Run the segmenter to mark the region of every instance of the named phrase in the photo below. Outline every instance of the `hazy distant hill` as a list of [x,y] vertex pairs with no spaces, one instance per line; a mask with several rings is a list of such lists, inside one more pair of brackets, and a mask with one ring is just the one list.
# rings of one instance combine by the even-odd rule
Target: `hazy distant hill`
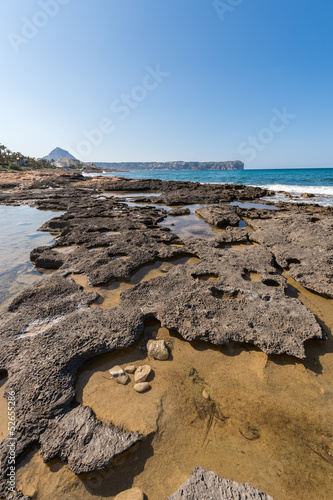
[[240,161],[209,162],[190,162],[176,161],[174,162],[116,162],[95,162],[96,166],[102,169],[107,169],[127,171],[150,170],[227,170],[244,170],[244,163]]
[[77,159],[67,151],[62,149],[58,147],[55,148],[55,149],[51,151],[48,155],[43,158],[51,162],[52,158],[55,162],[62,158]]

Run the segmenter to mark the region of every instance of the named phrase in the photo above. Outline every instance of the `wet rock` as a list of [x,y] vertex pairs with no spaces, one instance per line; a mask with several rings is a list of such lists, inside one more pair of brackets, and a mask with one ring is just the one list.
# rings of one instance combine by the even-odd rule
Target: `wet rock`
[[191,213],[189,208],[175,208],[170,210],[169,209],[168,215],[171,216],[179,216],[190,215],[190,213]]
[[39,256],[35,259],[35,265],[37,269],[58,269],[64,264],[65,260],[65,258],[60,254],[56,254],[49,249],[47,250],[46,250]]
[[126,373],[130,373],[130,374],[134,373],[136,368],[135,367],[134,365],[129,365],[125,367],[124,370]]
[[[53,276],[39,282],[31,288],[22,292],[13,299],[8,308],[10,312],[19,312],[26,315],[27,324],[33,316],[33,320],[38,319],[42,319],[46,317],[62,316],[92,303],[98,297],[97,293],[85,293],[82,288],[76,284],[59,276]],[[38,318],[34,316],[38,310]]]
[[160,360],[164,360],[168,359],[169,355],[169,352],[164,340],[149,340],[147,344],[147,346],[148,354],[154,358],[155,359]]
[[143,365],[136,369],[134,377],[135,382],[139,383],[142,382],[146,381],[147,378],[151,372],[151,367],[148,365]]
[[306,199],[310,198],[314,198],[315,196],[314,194],[308,193],[303,193],[301,196],[301,197]]
[[38,247],[32,250],[30,254],[30,258],[32,262],[35,262],[38,257],[44,252],[50,250],[50,247],[48,246],[41,246],[43,247]]
[[184,484],[180,486],[179,490],[168,498],[168,500],[195,500],[193,499],[208,500],[218,499],[225,500],[238,500],[242,499],[261,500],[274,500],[270,496],[247,483],[243,484],[224,479],[223,479],[213,472],[205,470],[200,467],[196,467],[189,478]]
[[[107,191],[133,191],[151,191],[152,195],[157,191],[161,192],[160,196],[150,196],[153,201],[167,205],[184,205],[196,203],[219,203],[223,201],[246,200],[253,200],[271,194],[268,190],[256,187],[226,184],[222,185],[187,182],[176,182],[162,181],[158,179],[145,179],[137,180],[118,177],[119,178],[108,179],[98,176],[91,178],[84,177],[77,173],[62,174],[57,172],[48,173],[44,172],[36,174],[40,179],[47,179],[48,182],[35,183],[31,182],[32,177],[24,176],[24,174],[12,175],[7,179],[1,179],[2,192],[0,198],[0,202],[7,204],[24,203],[44,209],[67,210],[72,207],[89,207],[92,201],[92,193],[97,197],[93,201],[97,204],[104,201],[98,198]],[[14,188],[15,198],[9,188]],[[49,189],[51,182],[53,187]]]
[[[58,244],[65,245],[83,244],[75,252],[61,255],[62,265],[58,271],[63,272],[75,269],[77,273],[82,273],[87,275],[92,285],[100,285],[116,279],[129,279],[134,271],[145,264],[153,262],[157,258],[166,259],[186,254],[186,249],[174,247],[170,243],[179,241],[177,236],[160,231],[148,230],[136,222],[135,228],[131,229],[127,218],[127,222],[119,221],[115,223],[109,223],[109,229],[121,231],[116,235],[112,235],[112,243],[110,244],[108,236],[94,231],[85,233],[84,229],[80,230],[75,229],[66,235],[62,236],[58,239]],[[38,258],[39,265],[46,265],[50,268],[58,267],[59,258],[55,252],[47,250],[47,259],[44,259],[44,249]],[[109,245],[97,252],[87,252],[86,247],[102,246]],[[115,259],[114,256],[123,254],[126,247],[127,259]],[[82,224],[89,224],[85,219],[81,219]],[[132,211],[127,216],[131,217]],[[140,229],[136,231],[132,229]]]
[[195,213],[208,223],[219,228],[223,228],[227,226],[234,226],[238,224],[240,220],[240,218],[237,213],[237,209],[233,206],[217,207],[204,207],[196,210]]
[[279,266],[287,270],[291,277],[303,286],[322,295],[333,298],[333,282],[332,278],[333,254],[333,218],[301,214],[296,209],[293,213],[283,212],[270,219],[264,220],[256,220],[250,223],[256,231],[250,234],[250,240],[260,243],[272,251]]
[[[17,457],[26,449],[39,442],[40,437],[56,417],[67,415],[68,410],[75,399],[74,383],[78,370],[87,359],[97,355],[133,345],[143,331],[143,321],[135,314],[118,314],[114,312],[88,308],[92,294],[81,291],[81,287],[59,276],[52,276],[19,295],[11,304],[12,311],[6,310],[1,311],[0,330],[2,345],[0,353],[0,370],[11,370],[7,385],[8,391],[14,390],[16,395],[16,413]],[[26,326],[60,315],[61,321],[50,323],[49,327],[35,336],[26,338],[17,338]],[[0,498],[5,490],[8,459],[8,448],[4,441],[0,446],[1,465],[0,478]],[[104,443],[102,435],[96,425],[87,425],[89,432],[85,438],[77,441],[77,455],[84,454],[83,450],[89,441],[94,439],[95,432]],[[91,456],[91,471],[95,468],[100,459],[98,454]],[[45,444],[52,446],[54,435],[50,432],[45,437]],[[115,446],[119,439],[117,432],[113,434]],[[106,431],[111,446],[111,434]],[[21,349],[23,358],[18,354]]]
[[141,383],[136,383],[134,386],[134,390],[138,391],[137,392],[141,393],[145,391],[149,388],[150,388],[150,384],[147,382],[139,382]]
[[187,205],[196,203],[200,204],[228,202],[236,200],[253,200],[270,194],[269,190],[266,190],[249,186],[236,186],[228,184],[221,185],[180,182],[167,183],[169,184],[166,190],[162,184],[160,188],[163,191],[159,198],[159,203],[163,203],[165,205]]
[[109,370],[109,372],[110,374],[116,382],[120,384],[125,385],[129,379],[129,377],[128,376],[120,366],[116,366]]
[[144,500],[144,495],[141,489],[136,487],[122,492],[117,495],[114,500]]
[[[127,310],[135,305],[146,315],[153,314],[167,329],[175,329],[187,340],[201,339],[221,346],[231,341],[253,343],[268,354],[286,353],[301,358],[305,358],[304,341],[310,338],[325,338],[322,330],[313,314],[296,298],[286,295],[287,286],[285,278],[276,273],[273,254],[260,246],[244,246],[243,251],[227,250],[215,247],[215,242],[196,241],[187,246],[195,254],[205,258],[194,266],[177,266],[166,275],[139,284],[122,294],[120,305]],[[219,276],[219,282],[197,279],[198,276]]]
[[216,236],[215,240],[220,243],[246,243],[248,240],[249,232],[244,228],[239,228],[227,227],[226,230]]
[[40,438],[42,448],[43,460],[47,462],[56,457],[62,461],[67,461],[69,469],[77,474],[102,469],[107,465],[118,455],[128,449],[134,444],[142,439],[141,435],[137,433],[128,433],[120,430],[115,427],[104,425],[95,418],[92,411],[87,407],[80,406],[66,412],[62,415],[50,421],[47,428]]

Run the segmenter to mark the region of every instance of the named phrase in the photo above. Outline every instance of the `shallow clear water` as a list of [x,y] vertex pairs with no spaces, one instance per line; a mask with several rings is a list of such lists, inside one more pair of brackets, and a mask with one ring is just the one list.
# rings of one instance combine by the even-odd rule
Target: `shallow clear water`
[[272,210],[276,210],[279,208],[272,205],[267,205],[259,203],[244,202],[231,202],[230,205],[233,206],[237,206],[241,208],[248,209],[261,209]]
[[[42,276],[34,267],[30,260],[30,253],[35,247],[46,245],[52,243],[53,237],[48,233],[36,231],[41,225],[56,215],[51,211],[43,211],[26,206],[0,206],[0,226],[1,230],[0,249],[0,276],[1,280],[0,295],[0,306],[13,296],[27,288],[39,280]],[[57,211],[57,215],[61,214]]]
[[122,197],[129,198],[143,196],[160,196],[161,194],[160,192],[148,191],[108,191],[110,192],[105,192],[104,191],[103,196],[108,197]]

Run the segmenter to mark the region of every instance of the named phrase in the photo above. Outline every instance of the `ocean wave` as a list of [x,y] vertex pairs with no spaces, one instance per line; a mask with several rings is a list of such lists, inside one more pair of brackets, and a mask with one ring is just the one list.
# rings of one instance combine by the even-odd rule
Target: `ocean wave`
[[102,172],[101,174],[97,173],[92,173],[94,172],[89,173],[81,172],[82,176],[87,177],[92,177],[100,175],[102,175]]
[[328,196],[333,196],[333,186],[315,186],[311,185],[307,186],[301,185],[286,185],[276,183],[278,184],[270,184],[260,185],[261,188],[263,188],[275,191],[283,191],[297,194],[310,193],[315,195]]

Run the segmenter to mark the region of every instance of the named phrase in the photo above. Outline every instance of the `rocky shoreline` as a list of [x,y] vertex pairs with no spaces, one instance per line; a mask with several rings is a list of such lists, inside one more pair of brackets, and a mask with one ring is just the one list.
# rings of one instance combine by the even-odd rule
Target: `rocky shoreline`
[[[260,199],[273,193],[255,187],[168,181],[96,177],[89,178],[76,174],[33,173],[7,175],[0,178],[0,203],[4,205],[27,204],[42,210],[57,210],[67,212],[46,222],[40,229],[57,235],[52,245],[33,249],[31,259],[39,270],[53,271],[50,276],[16,296],[1,313],[1,338],[0,371],[9,375],[5,393],[16,391],[17,440],[16,453],[17,458],[36,444],[41,448],[44,462],[58,456],[76,474],[100,470],[144,437],[134,429],[130,432],[100,423],[91,410],[76,401],[74,385],[78,371],[86,361],[104,353],[131,348],[142,338],[145,321],[154,319],[189,342],[200,340],[219,346],[234,342],[254,345],[267,355],[284,354],[300,359],[306,359],[305,342],[310,339],[325,340],[326,334],[314,313],[306,307],[293,291],[285,276],[285,272],[304,288],[329,299],[333,298],[332,208],[313,205],[278,203],[275,211],[268,208],[242,208],[242,202],[261,203]],[[133,273],[159,262],[168,264],[185,257],[194,260],[191,265],[174,265],[155,278],[134,283],[120,295],[118,304],[110,308],[103,306],[102,288],[130,281]],[[197,238],[182,239],[170,228],[160,224],[168,217],[187,218],[190,205],[201,205],[195,213],[217,233],[214,239]],[[1,468],[0,495],[7,499],[8,448],[5,441],[0,446]],[[85,276],[87,288],[75,283],[75,276]],[[138,195],[129,202],[126,198],[129,193]],[[24,498],[19,492],[14,498]],[[240,206],[229,204],[238,201]]]

